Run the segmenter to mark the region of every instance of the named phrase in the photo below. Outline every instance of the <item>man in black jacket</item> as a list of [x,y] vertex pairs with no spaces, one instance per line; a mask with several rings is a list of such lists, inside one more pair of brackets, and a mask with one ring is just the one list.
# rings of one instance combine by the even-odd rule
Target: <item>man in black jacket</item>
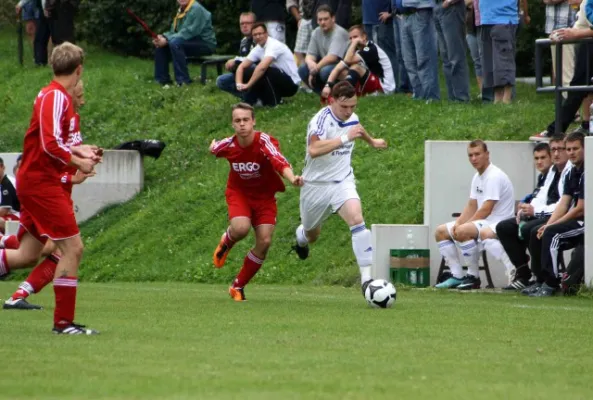
[[45,15],[50,19],[52,40],[54,45],[58,45],[65,42],[75,43],[75,39],[74,18],[80,2],[80,0],[47,0],[45,10],[44,9]]

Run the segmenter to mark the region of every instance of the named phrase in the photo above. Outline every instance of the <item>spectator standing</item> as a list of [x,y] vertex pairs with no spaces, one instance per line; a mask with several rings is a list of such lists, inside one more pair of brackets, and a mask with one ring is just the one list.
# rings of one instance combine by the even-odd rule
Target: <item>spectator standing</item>
[[[565,133],[572,122],[582,103],[588,104],[586,100],[587,96],[593,94],[589,92],[568,92],[567,96],[562,105],[560,116],[560,121],[554,121],[543,131],[536,135],[531,136],[530,140],[540,141],[543,140],[549,140],[549,136],[555,135],[556,125],[560,123],[560,132]],[[578,16],[573,28],[564,28],[553,31],[549,38],[556,42],[561,42],[564,40],[572,40],[593,37],[593,12],[587,13],[587,7],[593,8],[593,0],[583,0],[580,5]],[[584,43],[575,44],[575,54],[574,71],[570,86],[574,86],[589,85],[593,70],[593,45]],[[588,132],[590,118],[588,107],[584,107],[582,127]]]
[[235,72],[237,68],[253,48],[254,44],[251,34],[251,29],[256,19],[255,13],[249,12],[245,12],[240,14],[240,30],[243,36],[239,48],[239,55],[233,59],[226,62],[225,69],[230,72],[220,75],[217,79],[216,83],[218,88],[228,92],[239,97],[240,93],[236,91],[235,76]]
[[405,68],[402,49],[402,29],[403,27],[402,16],[396,12],[396,0],[391,0],[391,7],[389,12],[380,12],[379,19],[384,22],[391,18],[393,31],[393,43],[395,55],[395,61],[392,60],[392,66],[396,82],[397,92],[410,93],[412,92],[408,75]]
[[298,28],[294,52],[298,67],[305,62],[305,58],[311,38],[313,29],[312,24],[313,8],[315,0],[286,0],[286,6],[288,11],[295,19]]
[[474,66],[474,71],[479,92],[482,93],[482,69],[481,52],[477,36],[477,28],[475,24],[475,16],[473,6],[473,0],[465,0],[466,10],[466,40]]
[[[242,63],[238,66],[235,78],[237,91],[244,93],[243,99],[250,104],[254,104],[259,100],[266,106],[275,106],[279,104],[283,97],[291,97],[298,92],[300,80],[293,54],[285,44],[273,38],[268,36],[267,28],[264,23],[255,23],[252,29],[252,35],[257,46],[253,49]],[[254,69],[253,64],[257,64]]]
[[[567,0],[543,0],[546,10],[545,33],[549,36],[553,31],[564,28],[570,28],[575,24],[577,11]],[[563,61],[562,72],[562,85],[567,87],[570,83],[574,72],[575,54],[574,45],[562,45],[562,57]],[[552,69],[552,82],[555,83],[556,49],[556,45],[551,45]],[[562,95],[566,97],[566,93]]]
[[469,89],[469,72],[466,55],[467,53],[465,35],[465,4],[464,0],[436,0],[435,13],[435,24],[442,61],[448,96],[449,100],[453,101],[466,102],[470,100]]
[[41,11],[33,1],[20,0],[16,6],[16,14],[20,15],[22,10],[22,19],[25,23],[25,29],[30,41],[33,43],[35,36],[37,21],[39,18]]
[[300,66],[298,70],[301,80],[318,94],[320,94],[330,74],[337,63],[343,58],[348,47],[349,36],[347,31],[335,23],[335,14],[329,6],[323,5],[317,9],[316,15],[319,26],[313,31],[310,44],[305,59],[305,63]]
[[516,44],[516,34],[519,21],[519,13],[517,0],[474,0],[474,7],[479,41],[482,51],[483,89],[494,89],[494,103],[511,103],[513,88],[516,76],[515,50]]
[[75,34],[74,19],[81,0],[46,0],[46,2],[44,10],[45,14],[50,20],[52,41],[55,46],[66,42],[75,43]]
[[264,22],[271,37],[283,43],[286,43],[286,26],[285,22],[286,14],[285,10],[286,4],[286,0],[251,0],[251,10],[256,16],[258,22]]
[[16,9],[18,14],[22,8],[32,6],[38,10],[38,17],[35,21],[35,34],[33,43],[34,47],[34,61],[37,66],[43,66],[47,65],[48,59],[48,46],[51,35],[50,26],[50,20],[46,17],[45,10],[46,0],[20,0],[17,4]]
[[216,47],[216,40],[211,19],[211,13],[195,0],[177,0],[179,8],[169,31],[160,35],[152,41],[156,49],[155,54],[155,80],[162,85],[166,85],[172,83],[169,73],[169,61],[173,62],[175,77],[178,86],[191,83],[187,65],[186,56],[202,56],[212,54]]
[[413,92],[413,98],[431,101],[440,99],[440,93],[438,71],[438,58],[435,27],[433,11],[435,4],[434,0],[395,0],[397,12],[403,15],[403,25],[402,44],[404,61]]

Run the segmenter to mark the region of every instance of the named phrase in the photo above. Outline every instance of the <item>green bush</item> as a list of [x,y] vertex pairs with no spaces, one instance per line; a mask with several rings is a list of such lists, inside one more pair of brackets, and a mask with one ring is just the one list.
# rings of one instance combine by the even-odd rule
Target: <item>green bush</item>
[[[528,0],[528,7],[531,20],[530,25],[521,25],[517,38],[516,54],[517,76],[534,76],[535,72],[535,39],[546,38],[545,31],[545,6],[541,0]],[[550,71],[551,60],[547,56],[544,64],[546,73]],[[550,53],[545,52],[546,56]]]
[[[150,26],[154,32],[159,33],[168,30],[177,10],[175,0],[130,0],[123,2],[116,0],[109,0],[93,1],[83,0],[80,11],[78,29],[80,38],[89,42],[100,45],[106,49],[133,56],[147,56],[152,54],[152,45],[149,37],[138,23],[133,20],[126,12],[126,6],[131,9]],[[218,45],[217,52],[222,53],[228,52],[235,53],[240,39],[238,32],[238,16],[240,12],[249,10],[250,0],[205,0],[200,2],[211,12]]]

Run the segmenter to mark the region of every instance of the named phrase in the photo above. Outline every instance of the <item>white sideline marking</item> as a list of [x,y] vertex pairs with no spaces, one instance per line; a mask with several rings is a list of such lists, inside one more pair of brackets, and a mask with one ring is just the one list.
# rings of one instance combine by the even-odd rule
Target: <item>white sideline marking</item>
[[590,312],[590,308],[580,307],[557,306],[537,305],[538,306],[530,305],[520,304],[511,305],[512,308],[514,308],[533,309],[552,310],[577,311],[583,311]]

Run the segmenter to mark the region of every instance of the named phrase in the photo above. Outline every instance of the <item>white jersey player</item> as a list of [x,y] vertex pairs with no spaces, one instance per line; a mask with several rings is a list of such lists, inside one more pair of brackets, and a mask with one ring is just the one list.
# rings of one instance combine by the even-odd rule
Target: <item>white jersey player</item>
[[[490,163],[489,153],[486,143],[481,140],[474,140],[468,144],[468,157],[471,164],[477,171],[472,180],[469,200],[460,216],[454,221],[438,226],[435,233],[435,238],[438,243],[440,253],[444,257],[451,272],[450,278],[436,285],[436,288],[457,289],[464,290],[479,289],[481,285],[479,274],[479,261],[480,247],[484,246],[491,254],[498,254],[501,259],[504,250],[498,241],[489,239],[495,238],[496,223],[514,216],[515,203],[513,186],[507,175],[498,167]],[[461,262],[458,254],[458,250],[462,253],[465,264],[468,268],[468,273],[464,276]],[[492,235],[484,236],[485,231],[490,231]],[[479,243],[480,238],[485,241]]]
[[362,139],[375,148],[385,148],[388,144],[382,139],[372,138],[360,124],[357,115],[353,113],[357,103],[357,99],[354,87],[347,80],[334,85],[332,92],[333,102],[318,112],[308,125],[306,165],[303,172],[304,184],[300,196],[300,214],[302,223],[296,230],[297,245],[292,247],[301,259],[307,259],[309,252],[308,244],[316,241],[319,237],[321,225],[332,213],[337,213],[348,225],[352,234],[352,246],[360,269],[363,291],[371,280],[372,248],[370,231],[366,228],[362,213],[361,203],[356,188],[351,162],[351,158],[355,139]]

